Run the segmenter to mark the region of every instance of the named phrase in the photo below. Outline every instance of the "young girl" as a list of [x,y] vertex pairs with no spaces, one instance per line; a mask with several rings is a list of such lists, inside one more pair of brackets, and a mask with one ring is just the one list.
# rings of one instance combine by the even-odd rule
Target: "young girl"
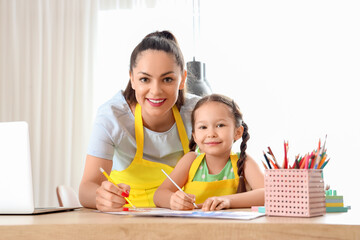
[[[98,209],[102,211],[121,211],[126,203],[124,197],[128,197],[131,202],[137,207],[144,207],[155,206],[153,202],[153,195],[156,189],[166,178],[160,170],[164,169],[170,172],[182,156],[189,151],[189,138],[191,131],[190,116],[195,103],[199,98],[192,95],[184,95],[184,88],[186,76],[184,59],[176,39],[169,31],[150,33],[136,46],[131,55],[130,64],[130,79],[125,91],[120,91],[110,100],[99,108],[95,121],[88,150],[84,172],[79,191],[80,202],[85,207]],[[104,169],[117,184],[116,186],[107,180],[100,171],[100,167]]]
[[[159,207],[164,207],[179,210],[190,210],[194,208],[194,202],[204,210],[218,210],[228,208],[238,208],[247,207],[264,204],[264,176],[257,164],[245,151],[247,147],[246,143],[249,139],[248,127],[244,122],[238,106],[234,101],[224,96],[217,94],[212,94],[199,100],[192,113],[192,138],[189,146],[192,151],[188,153],[181,159],[169,176],[186,192],[179,191],[170,180],[166,179],[158,189],[154,196],[154,203]],[[231,150],[234,142],[242,137],[242,142],[240,148],[240,154],[233,154]],[[197,144],[199,151],[194,151]]]

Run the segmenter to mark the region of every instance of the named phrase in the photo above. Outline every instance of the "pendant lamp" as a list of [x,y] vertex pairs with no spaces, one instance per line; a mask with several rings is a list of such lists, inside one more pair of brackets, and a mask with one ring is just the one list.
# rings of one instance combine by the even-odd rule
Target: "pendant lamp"
[[197,51],[199,47],[198,41],[198,37],[200,33],[200,0],[193,0],[193,39],[194,55],[193,60],[186,63],[187,71],[187,80],[186,84],[187,92],[200,96],[205,96],[211,94],[212,91],[210,85],[206,79],[205,67],[205,63],[195,60],[195,56]]

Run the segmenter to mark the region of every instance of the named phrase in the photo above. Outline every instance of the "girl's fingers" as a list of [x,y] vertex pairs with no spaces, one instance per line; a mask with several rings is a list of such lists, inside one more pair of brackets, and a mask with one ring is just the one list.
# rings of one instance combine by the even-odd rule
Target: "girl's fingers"
[[208,211],[209,209],[208,205],[209,207],[209,203],[210,199],[208,199],[206,200],[205,201],[202,205],[202,210],[204,211]]
[[211,203],[210,207],[210,211],[214,211],[216,208],[221,202],[217,199],[213,199],[213,201]]
[[194,209],[193,200],[193,199],[186,194],[180,191],[177,191],[171,195],[170,201],[170,205],[171,209],[176,210],[190,210]]
[[208,198],[204,203],[202,207],[202,210],[207,211],[222,210],[220,209],[230,208],[230,201],[227,199],[226,198],[212,197],[213,198]]
[[187,194],[187,195],[190,199],[192,203],[195,203],[196,196],[192,194]]
[[214,209],[218,206],[219,202],[216,198],[210,198],[206,200],[203,205],[202,208],[203,211],[211,211],[216,210]]
[[181,196],[181,202],[180,202],[184,207],[186,210],[190,210],[194,209],[194,204],[193,204],[195,201],[195,196],[193,195],[189,195],[183,192],[179,191],[178,191]]
[[215,210],[220,210],[226,208],[225,203],[224,202],[220,202],[216,207]]

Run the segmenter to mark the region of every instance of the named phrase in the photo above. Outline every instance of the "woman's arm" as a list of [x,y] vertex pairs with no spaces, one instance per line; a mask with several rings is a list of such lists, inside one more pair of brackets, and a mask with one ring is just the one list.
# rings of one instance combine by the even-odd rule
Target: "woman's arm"
[[[190,194],[186,194],[178,190],[176,186],[168,179],[165,180],[156,191],[154,195],[154,202],[156,206],[161,207],[169,208],[179,210],[189,210],[194,208],[195,196]],[[189,170],[193,161],[196,157],[196,152],[189,152],[182,157],[177,164],[175,168],[170,175],[170,176],[177,184],[181,189],[186,183],[188,178]]]
[[101,211],[121,211],[123,206],[126,202],[124,198],[120,195],[124,192],[130,192],[130,187],[125,184],[118,184],[119,188],[110,183],[100,171],[100,167],[104,169],[108,173],[110,173],[112,168],[112,162],[113,161],[88,155],[87,154],[85,167],[83,176],[80,185],[79,191],[79,195],[80,203],[85,207],[92,208],[96,208]]
[[246,179],[252,190],[246,192],[240,193],[224,196],[218,197],[214,197],[207,199],[204,203],[202,207],[203,210],[218,210],[226,208],[242,208],[254,206],[264,206],[264,174],[260,169],[257,163],[248,155],[244,167],[244,174]]

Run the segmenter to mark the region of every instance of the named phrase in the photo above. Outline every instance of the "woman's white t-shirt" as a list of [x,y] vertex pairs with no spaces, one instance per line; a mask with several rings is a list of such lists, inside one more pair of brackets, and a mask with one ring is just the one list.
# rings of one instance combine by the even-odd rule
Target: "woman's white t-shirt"
[[[99,107],[93,128],[87,153],[89,155],[114,161],[112,169],[120,171],[125,169],[131,164],[136,152],[136,145],[134,125],[134,116],[129,107],[123,95],[123,91],[119,91],[115,96],[103,105]],[[183,155],[183,150],[177,129],[176,122],[167,132],[155,132],[144,127],[144,144],[143,159],[151,161],[163,163],[171,166],[175,166],[177,162]],[[191,113],[199,97],[191,94],[186,94],[184,105],[181,107],[180,112],[189,140],[191,136]]]

